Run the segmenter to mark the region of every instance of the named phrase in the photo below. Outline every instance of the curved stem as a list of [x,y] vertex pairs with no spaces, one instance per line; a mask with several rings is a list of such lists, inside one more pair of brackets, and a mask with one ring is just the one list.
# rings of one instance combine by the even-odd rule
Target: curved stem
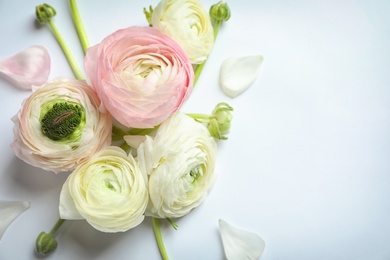
[[51,234],[53,237],[55,234],[59,229],[65,221],[65,219],[63,219],[59,218],[53,227],[50,231],[49,234]]
[[159,249],[161,256],[163,260],[169,260],[162,238],[160,227],[159,219],[155,218],[152,218],[153,224],[153,228],[156,239]]
[[[194,87],[197,82],[204,67],[208,59],[208,58],[201,64],[197,65],[197,66],[194,71]],[[217,21],[214,26],[214,42],[215,42],[221,25],[222,23],[221,21]]]
[[89,46],[89,41],[80,15],[78,9],[77,5],[76,0],[70,0],[70,3],[73,20],[79,37],[83,50],[85,56],[86,52],[86,51]]
[[57,28],[51,20],[49,20],[48,23],[52,30],[54,35],[63,51],[75,76],[79,79],[83,79],[84,78],[79,68],[78,67],[76,62],[69,48],[66,44],[63,38],[59,32]]
[[213,115],[201,114],[187,113],[186,115],[194,119],[204,119],[208,120],[214,118],[214,116]]
[[204,67],[206,63],[207,60],[206,60],[201,64],[197,65],[194,71],[194,86],[193,84],[194,88],[196,84]]

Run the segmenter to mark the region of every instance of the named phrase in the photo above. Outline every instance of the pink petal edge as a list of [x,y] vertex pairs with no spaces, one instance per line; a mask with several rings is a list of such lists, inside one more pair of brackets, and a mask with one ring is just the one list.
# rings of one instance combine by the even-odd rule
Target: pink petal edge
[[14,55],[4,59],[0,59],[0,77],[2,77],[10,82],[15,86],[23,90],[31,90],[33,86],[39,86],[47,82],[50,72],[50,65],[51,63],[49,53],[45,47],[36,45],[37,46],[31,46],[25,49]]

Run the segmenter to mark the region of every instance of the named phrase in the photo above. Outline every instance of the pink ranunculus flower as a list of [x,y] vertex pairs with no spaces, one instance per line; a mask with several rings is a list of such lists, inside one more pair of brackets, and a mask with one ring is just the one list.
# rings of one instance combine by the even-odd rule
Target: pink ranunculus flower
[[192,90],[194,78],[194,73],[190,61],[181,47],[172,39],[164,35],[155,28],[135,26],[119,30],[108,36],[100,43],[88,49],[84,65],[87,76],[103,104],[115,119],[127,127],[144,128],[151,128],[161,123],[182,106],[189,96]]
[[106,111],[101,111],[99,108],[101,103],[98,97],[91,87],[84,81],[80,80],[63,78],[58,78],[47,83],[33,90],[34,91],[23,103],[22,107],[16,116],[12,118],[14,124],[14,141],[11,146],[18,157],[29,164],[50,171],[57,172],[73,170],[76,166],[85,161],[103,147],[110,145],[111,141],[112,121],[110,114]]

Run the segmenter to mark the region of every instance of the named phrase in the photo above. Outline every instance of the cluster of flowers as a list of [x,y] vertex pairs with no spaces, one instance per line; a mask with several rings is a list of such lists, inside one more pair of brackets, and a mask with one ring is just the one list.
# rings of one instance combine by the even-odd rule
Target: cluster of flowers
[[[0,74],[22,89],[32,89],[33,93],[24,101],[20,110],[14,118],[14,141],[11,146],[17,156],[28,164],[55,173],[70,172],[60,194],[59,212],[60,218],[49,233],[41,232],[36,241],[36,251],[44,256],[54,251],[57,245],[54,235],[65,220],[84,219],[92,226],[102,232],[124,232],[139,225],[147,215],[152,217],[154,230],[162,258],[168,260],[161,237],[158,219],[165,218],[176,228],[175,223],[170,219],[184,216],[204,200],[215,179],[215,163],[217,148],[217,139],[225,140],[230,128],[233,109],[227,103],[219,103],[210,115],[200,114],[184,114],[179,110],[189,97],[210,53],[222,22],[230,19],[230,11],[227,4],[219,2],[211,7],[208,14],[198,0],[162,0],[155,8],[143,9],[149,26],[134,26],[119,30],[107,36],[100,44],[90,47],[74,0],[69,0],[73,17],[85,55],[84,64],[87,80],[83,76],[64,41],[51,19],[57,12],[47,4],[37,6],[36,15],[39,22],[50,26],[60,45],[77,79],[71,78],[58,78],[48,81],[50,70],[50,58],[46,49],[41,46],[32,46],[13,56],[0,60]],[[230,58],[222,62],[220,78],[221,89],[230,97],[236,97],[248,88],[259,72],[263,59],[261,55]],[[221,219],[219,223],[222,240],[227,259],[258,259],[264,250],[265,243],[257,234],[236,228]],[[23,211],[30,206],[29,202],[16,202],[0,201],[0,240],[8,225]]]
[[[231,16],[226,4],[217,3],[207,13],[198,0],[162,0],[154,9],[144,10],[149,26],[134,26],[119,30],[109,35],[98,44],[85,49],[84,67],[87,80],[73,67],[77,79],[59,78],[47,81],[50,69],[50,59],[44,47],[35,46],[9,59],[10,71],[28,71],[30,81],[15,72],[11,79],[23,89],[32,88],[33,92],[23,103],[21,109],[14,118],[14,141],[11,146],[17,156],[28,164],[56,173],[71,172],[63,186],[60,196],[59,212],[61,220],[85,219],[92,227],[104,232],[123,232],[135,227],[143,221],[145,216],[170,219],[184,216],[204,200],[215,179],[216,139],[226,139],[232,118],[232,108],[226,103],[218,103],[211,115],[185,114],[179,110],[188,98],[212,48],[220,24]],[[51,6],[44,4],[36,7],[37,21],[53,25],[51,19],[56,13]],[[44,232],[38,238],[37,250],[44,254],[49,253],[47,245],[48,238]],[[26,57],[33,57],[40,67],[25,69],[17,68],[26,64]]]

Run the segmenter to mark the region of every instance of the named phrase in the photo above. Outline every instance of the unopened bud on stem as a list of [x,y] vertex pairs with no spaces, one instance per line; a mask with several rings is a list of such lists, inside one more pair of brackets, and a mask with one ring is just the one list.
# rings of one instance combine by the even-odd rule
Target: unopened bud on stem
[[229,7],[227,3],[224,3],[221,1],[216,4],[212,5],[209,12],[210,16],[215,22],[228,21],[231,15],[231,12]]
[[54,8],[47,4],[42,4],[37,6],[36,7],[36,17],[38,21],[42,24],[44,24],[51,20],[51,18],[55,16],[56,15],[56,11]]
[[213,137],[223,140],[227,140],[226,134],[228,134],[230,130],[232,118],[233,118],[233,113],[232,115],[233,108],[225,102],[221,102],[216,106],[212,113],[213,118],[211,119],[208,127],[210,132]]
[[41,232],[37,238],[36,243],[36,252],[40,254],[45,256],[49,254],[54,251],[57,247],[57,242],[51,233]]

